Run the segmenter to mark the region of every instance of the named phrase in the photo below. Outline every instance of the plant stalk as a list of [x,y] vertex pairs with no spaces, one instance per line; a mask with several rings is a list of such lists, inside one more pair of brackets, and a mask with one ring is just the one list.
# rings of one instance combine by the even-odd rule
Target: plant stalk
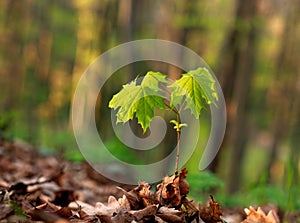
[[178,167],[179,161],[180,147],[180,131],[177,131],[177,150],[176,155],[175,170],[175,174],[178,174]]
[[[181,133],[181,129],[179,128],[176,130],[177,134],[177,149],[176,153],[175,170],[175,174],[178,174],[179,156],[180,152],[180,145]],[[181,123],[180,114],[181,108],[182,110],[183,105],[181,105],[179,112],[176,108],[172,108],[169,104],[164,101],[164,104],[172,111],[176,114],[176,118],[178,123]]]
[[[181,133],[180,128],[176,130],[177,134],[177,150],[176,154],[175,169],[175,173],[177,176],[178,172],[179,159],[180,149],[180,140],[181,136],[180,138]],[[177,114],[177,122],[181,123],[180,122],[180,117],[178,112]]]

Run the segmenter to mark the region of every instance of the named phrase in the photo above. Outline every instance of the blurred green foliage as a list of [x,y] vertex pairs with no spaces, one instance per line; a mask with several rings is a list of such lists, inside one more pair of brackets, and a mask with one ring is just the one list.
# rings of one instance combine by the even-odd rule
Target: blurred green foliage
[[11,130],[13,122],[15,114],[11,111],[12,112],[5,112],[0,110],[0,139],[9,139],[13,137],[12,128]]
[[224,187],[224,182],[215,175],[208,171],[205,171],[196,173],[188,174],[187,177],[187,181],[189,182],[190,186],[190,191],[189,196],[202,203],[204,203],[208,198],[210,194],[214,195]]

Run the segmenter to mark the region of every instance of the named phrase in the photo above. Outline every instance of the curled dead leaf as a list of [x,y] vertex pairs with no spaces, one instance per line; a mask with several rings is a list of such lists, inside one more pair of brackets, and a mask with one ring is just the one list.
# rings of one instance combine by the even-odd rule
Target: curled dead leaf
[[261,207],[258,207],[256,211],[251,205],[248,210],[248,208],[246,208],[244,209],[245,213],[246,213],[247,217],[242,223],[254,223],[258,222],[263,223],[280,223],[279,218],[275,210],[270,210],[267,215],[264,211],[263,211]]
[[222,212],[221,207],[214,199],[212,195],[210,195],[210,199],[209,206],[200,209],[200,218],[206,223],[213,223],[222,222],[221,215],[222,217]]
[[190,186],[189,185],[189,184],[186,179],[187,171],[185,168],[183,169],[182,169],[179,175],[179,184],[180,194],[181,196],[186,195],[189,193]]
[[175,174],[170,177],[168,176],[164,177],[162,183],[157,186],[156,191],[157,189],[156,196],[157,199],[161,205],[165,205],[169,207],[180,207],[182,203],[181,201],[182,197],[186,195],[189,191],[189,185],[185,178],[187,173],[186,169],[183,169],[179,174]]
[[198,221],[199,223],[199,208],[198,210],[197,206],[193,200],[190,200],[185,197],[182,200],[183,205],[185,208],[186,209],[184,213],[184,217],[187,223],[188,222],[193,222],[195,219],[197,223]]

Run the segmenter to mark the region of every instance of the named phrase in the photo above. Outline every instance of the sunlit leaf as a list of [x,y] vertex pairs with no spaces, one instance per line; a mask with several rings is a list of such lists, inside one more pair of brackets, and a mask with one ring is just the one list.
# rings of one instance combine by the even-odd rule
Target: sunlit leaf
[[215,81],[212,76],[207,69],[203,68],[198,68],[198,69],[190,71],[187,73],[182,75],[182,77],[171,85],[170,86],[172,90],[170,99],[171,101],[171,105],[175,107],[179,107],[178,109],[184,108],[185,109],[190,109],[192,114],[197,118],[200,116],[200,113],[205,104],[212,104],[210,103],[216,104],[218,98],[215,87]]
[[163,96],[159,94],[161,90],[158,83],[166,83],[166,76],[158,72],[148,72],[140,85],[137,85],[137,80],[132,81],[131,83],[124,85],[122,90],[119,93],[115,94],[109,103],[109,107],[117,110],[117,123],[124,123],[134,118],[134,113],[137,119],[143,130],[145,132],[149,126],[151,121],[154,116],[154,109],[157,108],[163,109],[165,106],[163,100]]

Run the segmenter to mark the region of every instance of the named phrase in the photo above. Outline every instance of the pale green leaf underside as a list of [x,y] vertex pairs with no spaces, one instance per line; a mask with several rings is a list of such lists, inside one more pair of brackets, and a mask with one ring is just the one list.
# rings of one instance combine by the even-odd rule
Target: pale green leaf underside
[[218,97],[215,88],[215,81],[212,76],[207,69],[203,68],[199,68],[182,75],[180,79],[176,81],[170,86],[172,90],[170,99],[172,106],[184,106],[183,109],[190,109],[192,114],[197,118],[200,116],[201,109],[207,104],[212,104],[210,103],[216,104]]
[[163,109],[165,106],[163,101],[163,97],[158,92],[162,90],[158,87],[160,82],[166,83],[166,76],[158,72],[148,72],[142,81],[141,85],[137,85],[136,80],[128,84],[124,85],[122,90],[119,93],[115,94],[109,103],[109,107],[118,110],[116,115],[117,117],[117,123],[124,123],[134,118],[134,114],[135,114],[139,124],[142,126],[144,133],[149,126],[151,121],[154,116],[154,109],[157,108]]
[[166,75],[162,74],[158,72],[149,71],[145,76],[142,82],[142,86],[144,87],[148,87],[154,90],[158,90],[156,91],[162,90],[159,87],[159,83],[167,83],[168,81],[166,79]]

